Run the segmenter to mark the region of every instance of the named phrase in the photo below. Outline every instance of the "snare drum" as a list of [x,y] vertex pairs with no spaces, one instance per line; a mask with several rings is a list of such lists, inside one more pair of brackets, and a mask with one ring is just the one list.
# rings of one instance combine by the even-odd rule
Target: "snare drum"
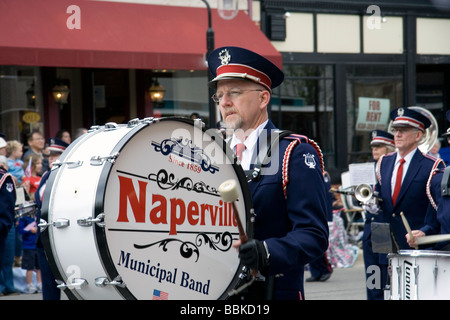
[[242,267],[232,243],[239,236],[231,204],[222,201],[218,192],[219,185],[226,180],[235,179],[239,186],[239,198],[236,205],[241,221],[248,221],[251,207],[251,197],[243,170],[235,162],[234,155],[215,130],[202,130],[201,121],[176,118],[133,120],[127,125],[108,124],[94,128],[70,145],[53,166],[44,195],[42,215],[48,226],[42,233],[45,251],[60,288],[64,289],[70,299],[224,299],[237,284]]
[[389,254],[389,259],[390,263],[389,267],[391,274],[391,290],[390,299],[395,300],[437,300],[450,299],[450,252],[425,250],[400,250],[398,254]]

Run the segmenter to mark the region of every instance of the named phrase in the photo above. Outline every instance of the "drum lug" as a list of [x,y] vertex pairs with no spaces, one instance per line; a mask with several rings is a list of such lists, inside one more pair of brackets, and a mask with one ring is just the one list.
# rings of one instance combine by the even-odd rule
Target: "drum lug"
[[433,275],[435,279],[436,280],[438,273],[438,267],[437,260],[435,260],[435,263],[433,267]]
[[70,289],[80,289],[88,285],[88,283],[86,279],[80,278],[73,278],[71,283],[70,284],[66,284],[66,283],[60,280],[55,280],[55,281],[57,284],[57,288],[61,290]]
[[53,163],[52,168],[53,169],[54,169],[58,168],[63,165],[66,164],[69,169],[76,168],[82,165],[83,163],[83,161],[78,160],[80,161],[65,162],[61,162],[58,160],[57,160]]
[[98,217],[94,218],[90,217],[78,219],[77,222],[77,224],[81,226],[86,227],[92,226],[93,223],[97,223],[95,224],[100,227],[104,227],[105,226],[104,221],[104,213],[102,213],[98,215],[96,216]]
[[39,224],[38,225],[41,229],[41,231],[43,231],[49,226],[53,226],[57,228],[65,228],[69,226],[70,226],[70,219],[60,218],[58,219],[57,219],[51,223],[47,223],[45,220],[41,219]]
[[112,163],[114,163],[119,154],[119,152],[117,152],[113,154],[105,157],[97,156],[95,156],[91,157],[90,161],[90,165],[97,166],[103,165],[105,161],[109,161]]
[[106,277],[99,277],[95,279],[95,285],[102,288],[108,285],[117,286],[122,288],[126,287],[125,283],[122,280],[120,275],[119,275],[112,281],[111,281]]

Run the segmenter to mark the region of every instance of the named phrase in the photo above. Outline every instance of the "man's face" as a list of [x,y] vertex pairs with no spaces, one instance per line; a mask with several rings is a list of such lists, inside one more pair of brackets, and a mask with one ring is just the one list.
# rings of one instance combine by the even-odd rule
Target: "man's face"
[[384,145],[382,144],[372,145],[372,156],[375,161],[376,161],[383,155],[387,153],[387,147]]
[[227,129],[241,129],[245,131],[252,128],[252,129],[256,128],[259,124],[263,114],[267,114],[265,108],[268,103],[262,102],[266,99],[261,95],[270,95],[268,91],[258,84],[244,80],[220,80],[217,85],[216,96],[220,98],[219,104],[222,117],[226,125]]
[[417,147],[420,140],[423,134],[420,130],[414,128],[408,127],[399,127],[397,128],[393,128],[394,139],[396,148],[400,151],[410,151]]
[[45,140],[42,135],[38,133],[34,133],[32,136],[32,139],[28,141],[29,145],[33,148],[34,148],[38,150],[43,150],[45,146]]

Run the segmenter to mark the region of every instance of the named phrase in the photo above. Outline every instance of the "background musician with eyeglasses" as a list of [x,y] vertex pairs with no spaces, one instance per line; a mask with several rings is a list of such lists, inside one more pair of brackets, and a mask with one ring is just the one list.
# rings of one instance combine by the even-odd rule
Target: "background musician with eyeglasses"
[[[431,171],[435,168],[445,167],[442,161],[420,151],[418,147],[425,130],[431,125],[431,121],[420,112],[405,107],[396,109],[391,112],[392,130],[397,151],[393,153],[382,156],[377,164],[377,182],[375,189],[382,200],[381,202],[378,221],[389,223],[395,247],[399,250],[411,248],[407,242],[407,232],[400,214],[402,211],[415,235],[426,234],[433,234],[437,232],[436,212],[429,202],[426,192],[426,184]],[[388,262],[386,254],[379,254],[382,274],[382,284],[386,283]]]
[[[317,145],[304,136],[292,135],[279,141],[278,148],[272,149],[271,163],[277,168],[273,172],[267,167],[261,167],[261,175],[249,182],[253,205],[256,215],[254,223],[254,238],[243,244],[239,240],[233,244],[238,249],[241,262],[250,269],[260,271],[261,275],[241,296],[246,299],[304,299],[303,282],[304,265],[324,254],[328,246],[327,201],[328,197],[323,177],[323,164],[320,151]],[[212,99],[219,105],[223,121],[230,136],[228,143],[236,153],[244,170],[254,169],[256,156],[264,149],[264,145],[273,134],[275,127],[268,117],[267,106],[270,101],[272,89],[280,85],[284,77],[282,71],[270,61],[251,51],[237,47],[223,47],[215,50],[208,56],[208,65],[215,78],[209,84],[217,90]],[[283,167],[283,161],[288,159],[288,164]]]

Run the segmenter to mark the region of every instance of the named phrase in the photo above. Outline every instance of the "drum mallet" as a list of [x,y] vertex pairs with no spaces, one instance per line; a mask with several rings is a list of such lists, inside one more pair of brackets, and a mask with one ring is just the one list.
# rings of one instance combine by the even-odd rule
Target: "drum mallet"
[[[239,232],[239,237],[242,244],[248,242],[248,236],[244,230],[242,223],[239,216],[235,202],[239,197],[237,187],[237,182],[232,179],[224,181],[219,187],[218,190],[221,197],[223,201],[231,203],[234,217],[236,221]],[[244,289],[249,286],[255,281],[258,270],[250,270],[250,274],[252,275],[252,279],[248,282],[237,289],[232,290],[229,294],[231,296],[240,292]]]
[[[411,229],[407,220],[403,213],[404,212],[400,212],[400,215],[401,217],[406,230],[407,230],[408,233],[410,238],[413,239],[415,238],[412,233]],[[417,246],[416,244],[415,249],[418,249],[418,245]]]
[[242,243],[242,244],[248,242],[248,237],[244,230],[242,223],[239,216],[235,202],[239,197],[237,188],[237,184],[235,180],[231,179],[227,180],[220,185],[218,189],[220,195],[223,201],[231,203],[235,220],[236,220],[239,233],[239,237]]

